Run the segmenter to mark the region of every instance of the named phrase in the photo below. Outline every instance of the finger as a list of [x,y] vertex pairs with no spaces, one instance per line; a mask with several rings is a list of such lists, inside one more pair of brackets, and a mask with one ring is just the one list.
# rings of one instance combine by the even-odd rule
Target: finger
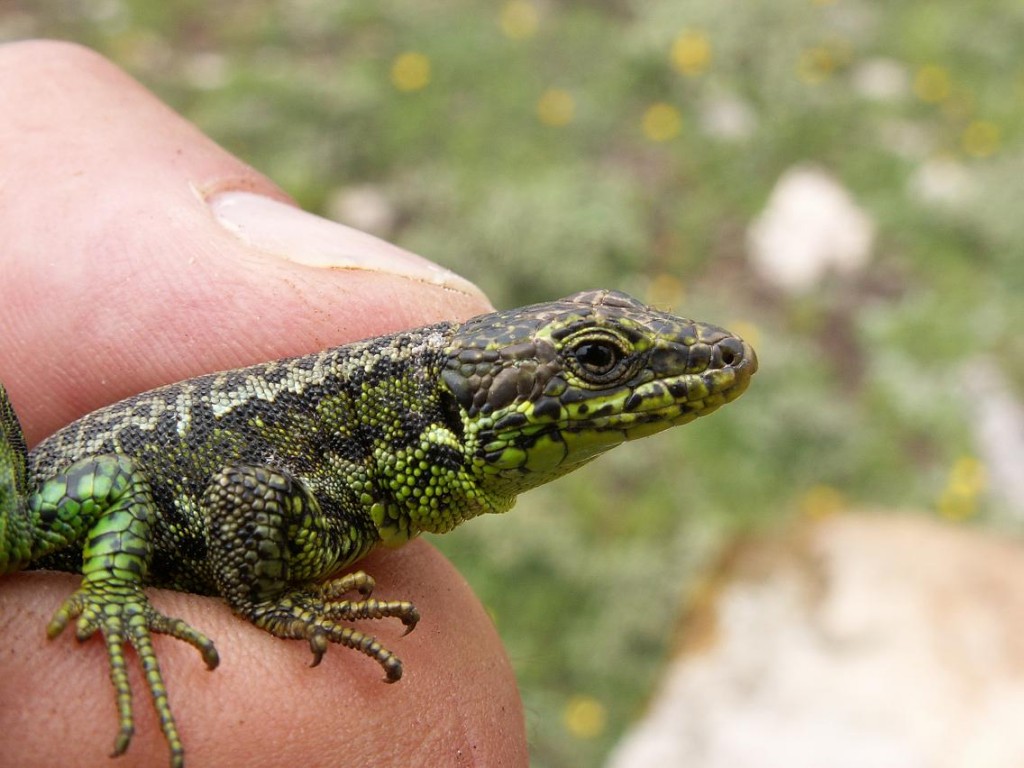
[[[360,622],[359,627],[372,633],[402,658],[406,670],[400,683],[385,685],[374,662],[348,649],[331,647],[318,667],[311,669],[308,643],[278,639],[226,613],[221,602],[168,592],[154,592],[154,604],[169,615],[181,617],[216,639],[222,662],[214,672],[207,671],[190,646],[158,636],[155,643],[185,746],[188,765],[249,766],[296,765],[455,765],[471,756],[473,765],[524,767],[527,763],[522,712],[511,671],[492,625],[463,580],[435,550],[418,542],[382,557],[371,556],[359,564],[380,579],[380,597],[411,598],[422,611],[422,623],[406,637],[399,622]],[[102,642],[94,641],[79,647],[67,636],[46,644],[38,642],[51,610],[74,584],[73,577],[29,573],[11,577],[0,594],[1,615],[14,616],[4,627],[4,638],[18,648],[0,679],[0,728],[17,736],[7,754],[21,766],[93,766],[105,760],[117,729]],[[166,750],[137,665],[128,665],[135,698],[136,734],[117,768],[163,764]],[[23,606],[19,613],[7,613],[12,601]],[[441,591],[423,585],[447,583]]]

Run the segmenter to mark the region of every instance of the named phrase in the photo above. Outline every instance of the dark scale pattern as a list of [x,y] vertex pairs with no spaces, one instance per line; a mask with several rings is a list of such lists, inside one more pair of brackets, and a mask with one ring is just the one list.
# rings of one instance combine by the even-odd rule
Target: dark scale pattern
[[183,765],[184,752],[150,640],[151,633],[167,633],[196,647],[211,668],[218,660],[212,641],[182,622],[156,613],[142,591],[149,584],[222,596],[239,615],[280,637],[307,640],[317,662],[331,643],[356,649],[380,663],[388,682],[400,679],[401,661],[372,637],[342,623],[357,619],[397,618],[410,630],[419,618],[411,603],[371,598],[373,580],[361,571],[331,578],[380,543],[397,545],[423,532],[442,533],[481,513],[506,511],[518,493],[564,474],[626,440],[690,421],[741,395],[757,366],[750,346],[719,328],[658,312],[621,293],[591,290],[563,300],[480,316],[461,325],[441,324],[294,358],[201,377],[145,393],[87,415],[26,453],[20,427],[0,387],[0,573],[33,566],[81,571],[82,586],[59,608],[48,630],[53,637],[74,619],[82,637],[99,631],[106,641],[118,704],[119,731],[114,754],[128,748],[133,720],[124,646],[133,645],[148,672],[146,678],[175,765]]

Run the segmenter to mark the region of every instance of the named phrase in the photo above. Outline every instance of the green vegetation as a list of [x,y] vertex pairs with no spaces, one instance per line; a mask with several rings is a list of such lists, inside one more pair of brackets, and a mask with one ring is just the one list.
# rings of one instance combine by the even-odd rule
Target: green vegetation
[[[512,2],[320,0],[212,4],[193,0],[40,0],[0,12],[0,37],[63,36],[95,47],[137,77],[228,149],[260,169],[311,211],[346,212],[345,189],[358,186],[387,207],[378,233],[480,283],[500,307],[602,286],[620,288],[697,317],[749,329],[763,366],[748,395],[713,418],[617,452],[566,480],[527,496],[510,516],[474,522],[437,544],[454,560],[493,612],[520,677],[537,768],[596,765],[648,697],[661,668],[687,592],[732,536],[841,507],[918,508],[959,519],[1005,522],[1007,516],[985,494],[971,436],[966,364],[987,354],[1020,391],[1024,388],[1024,183],[1024,66],[1020,58],[1024,13],[1018,1],[872,3],[867,0]],[[765,284],[748,265],[746,232],[781,175],[799,163],[822,167],[842,183],[878,226],[871,264],[856,277],[829,278],[807,295],[789,296]]]

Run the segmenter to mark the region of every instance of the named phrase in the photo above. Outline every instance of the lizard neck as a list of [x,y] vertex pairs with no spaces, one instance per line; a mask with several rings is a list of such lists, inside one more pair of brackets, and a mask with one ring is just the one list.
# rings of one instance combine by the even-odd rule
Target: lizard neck
[[515,500],[515,494],[487,483],[488,476],[480,473],[474,446],[465,442],[464,434],[457,433],[442,423],[435,423],[423,432],[419,444],[378,457],[377,474],[384,486],[386,501],[374,505],[371,514],[383,544],[395,547],[422,533],[446,533],[465,521],[486,513],[501,513],[511,508]]
[[318,408],[320,432],[318,455],[322,464],[340,468],[349,480],[343,494],[353,494],[360,506],[367,510],[382,544],[398,546],[423,532],[444,533],[480,514],[505,511],[513,505],[514,495],[488,486],[480,469],[470,420],[441,381],[454,325],[441,324],[347,348],[326,368],[329,373]]

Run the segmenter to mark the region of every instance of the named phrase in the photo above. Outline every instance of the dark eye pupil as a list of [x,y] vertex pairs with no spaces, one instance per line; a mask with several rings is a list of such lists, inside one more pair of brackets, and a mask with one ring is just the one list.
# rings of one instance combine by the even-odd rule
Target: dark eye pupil
[[575,357],[580,364],[597,372],[605,372],[611,369],[617,362],[619,358],[619,350],[609,345],[591,342],[581,344],[575,351]]

